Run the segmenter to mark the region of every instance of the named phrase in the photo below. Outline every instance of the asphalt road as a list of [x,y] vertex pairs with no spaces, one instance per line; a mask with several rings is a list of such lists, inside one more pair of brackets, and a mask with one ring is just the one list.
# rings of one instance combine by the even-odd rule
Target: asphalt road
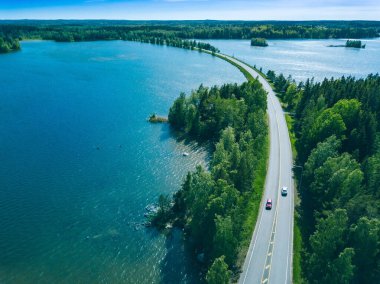
[[[246,70],[254,77],[258,77],[264,88],[268,93],[268,109],[270,137],[270,155],[264,193],[257,222],[239,281],[240,284],[271,283],[292,283],[293,228],[294,204],[294,187],[292,175],[292,152],[288,130],[284,114],[279,101],[271,87],[265,79],[253,69],[245,64],[229,56],[220,55],[234,62]],[[273,204],[271,210],[265,210],[265,203],[268,198],[272,199]],[[282,186],[288,187],[288,194],[286,197],[282,196],[280,191]]]

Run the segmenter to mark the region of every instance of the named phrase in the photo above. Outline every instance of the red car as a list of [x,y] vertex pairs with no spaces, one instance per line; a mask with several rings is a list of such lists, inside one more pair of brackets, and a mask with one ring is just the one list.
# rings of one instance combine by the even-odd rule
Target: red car
[[265,205],[266,210],[271,210],[272,206],[272,200],[271,199],[267,199],[266,206]]

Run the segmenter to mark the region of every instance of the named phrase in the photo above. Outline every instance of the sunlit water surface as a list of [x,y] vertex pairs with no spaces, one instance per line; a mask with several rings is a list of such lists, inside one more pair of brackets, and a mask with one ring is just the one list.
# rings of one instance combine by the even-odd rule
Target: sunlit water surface
[[270,70],[274,70],[277,74],[282,73],[287,76],[291,75],[297,82],[304,81],[309,78],[313,78],[317,81],[321,81],[325,78],[348,76],[354,76],[358,78],[366,77],[370,73],[380,73],[380,38],[362,40],[362,44],[366,44],[366,48],[362,49],[339,47],[327,47],[330,45],[344,45],[346,40],[342,39],[314,40],[268,40],[269,47],[251,47],[249,40],[208,40],[211,44],[218,47],[223,53],[237,57],[252,65],[256,65],[258,68],[262,67],[264,72]]

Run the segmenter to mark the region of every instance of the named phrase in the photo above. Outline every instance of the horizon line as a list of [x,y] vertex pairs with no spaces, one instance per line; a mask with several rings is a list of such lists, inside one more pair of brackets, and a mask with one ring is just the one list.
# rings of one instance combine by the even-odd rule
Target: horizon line
[[53,18],[51,19],[47,18],[43,19],[33,18],[17,18],[13,19],[0,19],[0,21],[65,21],[63,20],[70,21],[137,21],[180,21],[218,21],[231,22],[235,21],[248,22],[331,22],[335,21],[348,22],[361,22],[365,21],[374,22],[380,22],[380,20],[350,19],[351,20],[343,19],[345,20],[335,19],[319,19],[287,20],[275,19],[261,20],[227,19],[170,19],[118,19],[96,18]]

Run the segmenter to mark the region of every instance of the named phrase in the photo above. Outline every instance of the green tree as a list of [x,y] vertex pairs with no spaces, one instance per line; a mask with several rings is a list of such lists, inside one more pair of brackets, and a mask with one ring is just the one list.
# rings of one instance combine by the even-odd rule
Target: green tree
[[272,70],[268,70],[268,71],[266,75],[268,79],[272,82],[274,82],[274,81],[276,77],[276,75],[274,71]]
[[164,228],[166,224],[170,221],[172,216],[171,203],[171,199],[169,195],[165,195],[161,194],[159,197],[158,202],[158,209],[157,213],[153,216],[151,221],[153,225],[157,226],[159,228]]
[[195,243],[198,244],[202,244],[204,240],[203,241],[204,229],[209,224],[205,224],[206,210],[210,194],[211,194],[214,186],[214,182],[210,174],[211,173],[206,172],[202,167],[198,166],[195,173],[193,173],[189,190],[186,194],[185,197],[186,208],[188,209],[187,216],[188,222],[188,226]]
[[176,99],[172,107],[170,108],[168,117],[170,124],[174,126],[175,128],[180,129],[186,126],[186,97],[184,93],[181,93],[179,98]]
[[213,177],[217,180],[219,179],[230,180],[230,166],[231,168],[230,159],[230,155],[231,155],[230,151],[235,143],[235,139],[234,132],[232,128],[228,128],[223,131],[222,137],[216,145],[215,151],[213,155],[212,164],[212,173]]
[[341,140],[345,139],[345,135],[346,127],[342,118],[340,114],[335,112],[331,109],[326,109],[315,119],[311,117],[310,123],[312,124],[308,127],[307,122],[304,126],[304,132],[298,144],[301,148],[300,154],[304,156],[304,157],[308,157],[312,149],[320,142],[333,135],[334,135]]
[[239,192],[231,185],[225,180],[219,179],[216,183],[213,193],[210,195],[206,210],[206,216],[204,222],[204,241],[205,246],[204,247],[206,251],[213,251],[214,242],[213,244],[216,229],[215,220],[217,215],[220,216],[230,216],[231,214],[238,204],[239,196]]
[[368,191],[370,192],[378,198],[380,197],[380,190],[379,192],[380,184],[380,153],[377,154],[369,158],[366,167],[366,182]]
[[354,270],[355,266],[352,264],[352,260],[355,254],[354,249],[350,248],[346,248],[339,254],[338,258],[333,261],[330,265],[328,272],[326,276],[326,283],[337,284],[347,284],[351,283],[354,275]]
[[285,93],[285,92],[287,88],[289,83],[287,79],[286,79],[282,73],[278,76],[277,76],[274,82],[274,85],[277,92],[281,93]]
[[332,108],[332,112],[339,113],[343,120],[347,129],[352,129],[356,126],[359,119],[359,115],[361,110],[361,103],[356,99],[341,99],[343,100],[339,100]]
[[225,257],[221,255],[221,257],[215,259],[213,263],[207,273],[206,278],[208,284],[228,284],[229,282],[231,272],[228,270],[228,266],[224,261]]
[[235,183],[237,188],[242,192],[247,192],[252,191],[253,182],[255,177],[254,174],[255,167],[257,163],[257,159],[253,153],[251,148],[242,153],[242,156],[240,160],[239,166],[237,170],[236,181]]
[[340,114],[335,112],[331,109],[326,109],[328,110],[323,111],[321,115],[317,118],[313,126],[311,135],[314,143],[317,142],[322,141],[332,135],[336,135],[339,138],[343,138],[344,132],[346,129],[343,119]]
[[327,160],[329,158],[337,157],[341,146],[341,141],[337,139],[335,135],[333,135],[326,139],[325,141],[318,143],[316,148],[314,148],[309,156],[307,161],[304,166],[303,177],[307,185],[314,181],[314,176],[315,170],[322,166]]
[[[380,203],[379,198],[380,146],[379,142],[380,100],[380,75],[370,75],[366,78],[357,80],[351,77],[326,80],[315,83],[311,80],[299,85],[300,99],[295,106],[295,127],[297,139],[298,165],[304,163],[303,179],[301,194],[301,226],[305,247],[305,274],[309,283],[374,283],[380,276],[378,224]],[[331,211],[337,208],[343,208],[347,216],[347,222],[332,222],[322,231],[321,224],[331,219]],[[328,242],[335,246],[326,251],[331,251],[331,255],[326,254],[323,244]],[[340,232],[339,236],[329,238],[328,226],[333,233]],[[350,228],[349,234],[341,233],[341,228]],[[318,272],[323,271],[327,277],[318,276]]]
[[236,237],[234,233],[232,221],[230,216],[224,217],[224,218],[220,216],[216,216],[215,223],[216,227],[216,231],[215,236],[213,241],[214,247],[214,256],[217,257],[224,255],[226,256],[226,262],[231,266],[234,262],[236,257],[237,251],[237,246],[238,242]]
[[362,184],[364,178],[358,162],[353,159],[349,154],[345,153],[335,158],[328,158],[322,166],[315,170],[315,177],[313,182],[310,186],[310,190],[314,204],[314,207],[320,211],[345,206],[349,199],[353,197],[358,192],[360,192]]
[[309,278],[312,282],[329,283],[335,283],[330,281],[332,274],[331,267],[333,263],[339,256],[345,243],[345,237],[347,230],[347,225],[348,219],[346,211],[342,209],[338,209],[333,212],[329,213],[326,218],[318,220],[315,233],[310,238],[311,251],[307,265],[308,269],[307,269]]
[[298,100],[298,96],[297,95],[298,93],[297,86],[295,83],[291,83],[287,88],[285,93],[283,97],[283,101],[288,105],[288,108],[293,109]]
[[254,112],[250,112],[248,115],[248,120],[247,125],[248,123],[248,128],[253,136],[257,139],[261,139],[261,136],[265,136],[267,132],[266,123],[266,119],[265,110],[261,109]]
[[379,274],[376,275],[377,265],[379,264],[380,250],[380,221],[376,219],[369,220],[366,216],[359,219],[357,224],[353,226],[350,230],[350,237],[352,245],[355,250],[354,262],[357,269],[356,283],[374,283],[378,278]]

